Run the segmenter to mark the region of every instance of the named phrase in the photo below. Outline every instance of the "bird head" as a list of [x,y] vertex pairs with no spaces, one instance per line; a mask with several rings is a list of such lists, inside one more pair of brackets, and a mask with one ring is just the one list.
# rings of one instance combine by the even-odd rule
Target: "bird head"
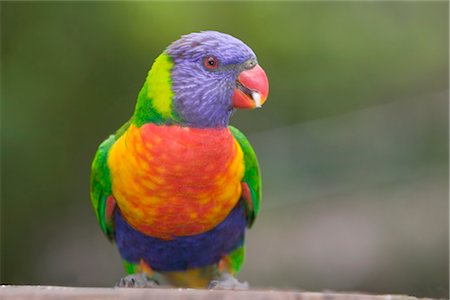
[[269,89],[267,76],[264,71],[259,65],[253,51],[241,41],[227,34],[214,31],[206,31],[198,33],[193,33],[183,36],[168,47],[155,61],[147,78],[147,96],[152,100],[152,106],[158,113],[183,125],[195,127],[226,127],[233,111],[238,108],[249,109],[261,107],[267,99]]

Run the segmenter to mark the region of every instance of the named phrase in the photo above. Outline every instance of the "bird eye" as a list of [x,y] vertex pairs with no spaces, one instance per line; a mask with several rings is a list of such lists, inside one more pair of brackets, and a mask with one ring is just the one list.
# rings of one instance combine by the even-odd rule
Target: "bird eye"
[[214,56],[210,56],[205,58],[204,63],[205,67],[209,69],[216,69],[218,67],[219,63],[217,59],[218,58],[212,57]]

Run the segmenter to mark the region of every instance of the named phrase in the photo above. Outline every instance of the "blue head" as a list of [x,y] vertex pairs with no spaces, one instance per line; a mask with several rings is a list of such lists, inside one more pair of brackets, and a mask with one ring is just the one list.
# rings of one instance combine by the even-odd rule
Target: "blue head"
[[229,119],[235,108],[249,108],[260,107],[267,97],[268,91],[267,77],[262,69],[257,63],[256,56],[252,50],[241,41],[227,34],[214,31],[205,31],[198,33],[193,33],[183,36],[178,40],[172,43],[166,50],[173,63],[171,74],[173,97],[173,109],[183,124],[187,126],[198,127],[224,127],[228,125]]

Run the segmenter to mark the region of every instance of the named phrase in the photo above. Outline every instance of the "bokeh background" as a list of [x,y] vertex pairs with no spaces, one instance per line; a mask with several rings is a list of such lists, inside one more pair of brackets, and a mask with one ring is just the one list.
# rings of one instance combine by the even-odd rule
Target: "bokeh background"
[[264,184],[262,213],[248,236],[247,261],[240,278],[251,282],[254,287],[294,288],[314,291],[327,290],[395,293],[448,298],[449,267],[448,192],[448,2],[66,2],[9,2],[1,1],[1,111],[2,133],[1,156],[1,284],[44,284],[86,286],[111,286],[124,274],[117,251],[102,235],[89,202],[89,172],[91,159],[99,143],[128,119],[132,112],[137,94],[153,60],[167,45],[182,34],[207,29],[223,31],[240,38],[253,48],[270,79],[271,94],[263,110],[237,112],[231,122],[246,133],[259,155]]

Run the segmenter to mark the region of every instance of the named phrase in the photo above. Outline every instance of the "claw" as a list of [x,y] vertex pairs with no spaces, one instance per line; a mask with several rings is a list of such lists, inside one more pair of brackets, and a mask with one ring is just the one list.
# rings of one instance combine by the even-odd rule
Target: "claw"
[[129,275],[120,279],[116,286],[117,287],[139,288],[152,288],[159,287],[159,282],[151,278],[147,277],[145,273],[138,273],[130,275]]
[[238,281],[235,277],[228,273],[223,273],[216,279],[211,281],[208,286],[208,289],[223,290],[245,290],[249,288],[249,286],[248,282],[242,282]]

